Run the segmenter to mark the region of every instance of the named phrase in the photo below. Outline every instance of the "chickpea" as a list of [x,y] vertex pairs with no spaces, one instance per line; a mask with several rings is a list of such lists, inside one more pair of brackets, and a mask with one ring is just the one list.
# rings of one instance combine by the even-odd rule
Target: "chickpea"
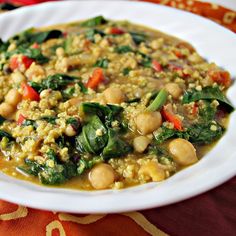
[[119,104],[123,102],[124,102],[125,98],[123,93],[120,88],[115,88],[109,87],[111,88],[108,88],[103,92],[105,99],[107,103],[115,104]]
[[77,135],[76,134],[76,132],[71,125],[67,125],[67,126],[65,130],[65,134],[70,137]]
[[1,115],[5,118],[9,118],[12,114],[13,112],[14,114],[15,108],[15,107],[10,104],[9,104],[5,102],[4,101],[1,105],[0,103],[0,115]]
[[153,182],[154,181],[161,181],[165,179],[166,175],[165,176],[165,171],[159,166],[157,162],[153,161],[150,161],[141,166],[141,167],[138,173],[139,175],[143,175],[149,179],[151,178]]
[[51,89],[46,89],[40,92],[40,99],[47,98],[49,97],[52,91]]
[[102,163],[101,164],[97,164],[97,165],[93,167],[89,174],[89,180],[92,186],[96,189],[105,189],[109,187],[115,180],[115,173],[113,169],[110,165]]
[[11,74],[11,79],[13,82],[14,83],[19,84],[27,80],[26,79],[25,77],[21,72],[17,71]]
[[150,133],[154,131],[160,127],[162,123],[162,118],[160,112],[156,112],[158,111],[154,112],[147,112],[141,113],[136,117],[135,122],[137,126],[137,128],[141,134],[145,135]]
[[135,138],[133,142],[134,149],[136,152],[143,153],[150,143],[151,142],[150,139],[145,136],[139,136]]
[[182,90],[179,86],[178,84],[174,83],[167,83],[165,86],[165,88],[170,95],[175,99],[177,99],[181,96],[182,92]]
[[188,141],[184,139],[179,138],[172,140],[169,144],[169,150],[172,155],[174,160],[179,164],[182,165],[189,165],[194,163],[198,161],[198,159],[196,155],[196,151],[193,145]]
[[10,89],[5,97],[5,102],[12,105],[13,106],[17,106],[17,104],[21,101],[21,97],[22,97],[20,93],[19,93],[17,89],[11,89],[11,91]]
[[59,58],[60,57],[64,56],[65,52],[63,48],[62,47],[58,47],[56,50],[56,54]]

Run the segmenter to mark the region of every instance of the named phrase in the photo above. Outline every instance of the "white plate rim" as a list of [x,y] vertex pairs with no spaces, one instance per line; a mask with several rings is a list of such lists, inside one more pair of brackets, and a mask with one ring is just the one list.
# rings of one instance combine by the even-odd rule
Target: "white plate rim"
[[[236,175],[236,148],[232,140],[236,140],[236,134],[231,130],[236,129],[236,124],[232,121],[236,119],[235,111],[231,116],[229,130],[212,151],[203,159],[197,164],[182,171],[165,181],[159,184],[151,183],[122,190],[108,190],[91,192],[85,191],[65,190],[57,188],[48,188],[35,185],[0,174],[0,198],[13,202],[35,208],[57,211],[80,213],[111,213],[138,210],[162,206],[180,201],[197,195],[215,187]],[[88,1],[68,2],[52,2],[40,4],[36,6],[25,7],[0,15],[0,36],[9,37],[15,32],[29,27],[29,23],[27,20],[24,26],[20,25],[24,19],[30,17],[37,26],[50,24],[51,20],[54,23],[56,17],[53,11],[57,10],[57,13],[64,14],[67,20],[75,19],[75,13],[67,14],[65,10],[80,8],[81,14],[77,19],[83,19],[102,14],[109,18],[118,19],[131,18],[133,22],[153,27],[174,35],[188,41],[194,45],[200,54],[211,60],[215,61],[221,66],[229,70],[233,76],[236,76],[236,68],[232,62],[236,57],[232,52],[236,50],[236,38],[235,34],[213,22],[198,16],[182,11],[163,6],[141,2],[127,2],[123,1],[107,2],[101,6],[101,1]],[[236,94],[236,85],[234,84],[227,94],[235,106],[236,100],[233,95]],[[12,22],[15,24],[9,29],[1,27],[8,22]],[[143,15],[163,23],[157,26]],[[227,162],[219,155],[220,152],[227,156]],[[165,16],[164,23],[162,19],[158,18],[160,15]],[[139,18],[134,17],[139,13],[143,16]],[[45,20],[45,15],[50,16],[48,21]],[[203,41],[199,36],[207,36]],[[218,51],[218,55],[214,50],[216,45]],[[226,171],[220,176],[216,173]],[[178,21],[173,21],[173,17],[177,17]],[[202,28],[193,28],[198,25]],[[218,159],[216,164],[213,158]],[[122,11],[117,12],[117,9],[122,9]],[[202,167],[208,166],[207,170]],[[16,18],[20,20],[17,23]],[[209,31],[211,34],[205,34]],[[213,47],[212,44],[214,38]]]

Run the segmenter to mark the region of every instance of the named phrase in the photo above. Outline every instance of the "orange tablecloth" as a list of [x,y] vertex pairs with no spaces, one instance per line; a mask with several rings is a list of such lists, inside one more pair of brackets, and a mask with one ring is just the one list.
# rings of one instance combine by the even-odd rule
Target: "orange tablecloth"
[[[164,236],[162,235],[191,236],[199,235],[208,236],[232,236],[236,234],[236,177],[223,185],[206,193],[186,201],[165,207],[137,212],[119,214],[103,215],[86,215],[59,213],[54,212],[37,210],[17,205],[0,200],[0,236],[51,236],[49,235],[58,236],[98,236],[140,236],[153,235]],[[164,4],[193,12],[213,20],[236,32],[236,12],[217,5],[190,0],[146,0],[160,4]],[[45,0],[15,0],[14,2],[25,4],[33,4],[38,2],[42,2]],[[0,3],[4,1],[0,0]]]

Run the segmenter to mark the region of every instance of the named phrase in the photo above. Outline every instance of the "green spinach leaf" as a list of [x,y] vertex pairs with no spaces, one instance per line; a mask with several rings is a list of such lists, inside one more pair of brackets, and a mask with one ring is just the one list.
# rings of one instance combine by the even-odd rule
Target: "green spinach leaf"
[[110,129],[108,131],[108,142],[106,146],[103,150],[102,155],[106,161],[106,159],[107,159],[119,157],[123,156],[127,154],[132,151],[132,147],[127,143],[120,138],[118,134],[114,130]]
[[212,121],[214,122],[205,123],[195,124],[188,128],[189,140],[190,142],[194,143],[203,144],[207,144],[212,142],[218,139],[222,136],[224,132],[224,128],[217,123],[218,122]]
[[98,116],[94,115],[95,116],[92,116],[87,124],[83,126],[82,131],[76,138],[76,146],[77,150],[81,152],[85,152],[93,154],[99,154],[103,148],[104,148],[107,143],[108,139],[107,130]]
[[90,169],[96,164],[104,161],[103,157],[99,156],[96,156],[90,159],[87,159],[81,158],[77,164],[77,174],[79,175],[83,174],[86,170]]
[[157,132],[154,132],[154,136],[156,141],[156,144],[161,144],[165,141],[171,138],[176,138],[176,137],[180,138],[189,139],[189,134],[187,132],[183,131],[179,131],[175,129],[170,129],[166,127],[162,126]]
[[122,46],[119,46],[115,48],[115,52],[119,53],[120,54],[131,52],[135,52],[134,51],[130,46],[126,45]]
[[99,59],[94,65],[94,67],[97,67],[106,68],[104,69],[108,68],[109,60],[105,58],[101,59]]
[[185,93],[183,97],[182,103],[184,104],[200,100],[217,100],[221,103],[225,105],[230,111],[234,110],[234,107],[221,91],[219,88],[220,87],[206,87],[201,90],[203,91],[198,91],[194,89],[194,90],[186,92]]
[[71,76],[64,74],[56,74],[48,76],[46,79],[45,79],[40,82],[42,83],[32,82],[28,82],[30,86],[34,88],[39,93],[45,89],[60,90],[67,86],[68,85],[75,82],[80,79],[77,77]]
[[97,33],[98,34],[102,37],[104,37],[106,35],[103,31],[95,29],[91,29],[89,30],[85,33],[86,37],[86,38],[92,42],[94,42],[94,37]]
[[130,33],[133,40],[136,44],[140,44],[140,43],[145,41],[147,37],[144,33],[136,32],[128,32]]
[[102,16],[96,16],[96,17],[89,19],[81,23],[81,26],[86,27],[93,27],[107,23],[107,20]]

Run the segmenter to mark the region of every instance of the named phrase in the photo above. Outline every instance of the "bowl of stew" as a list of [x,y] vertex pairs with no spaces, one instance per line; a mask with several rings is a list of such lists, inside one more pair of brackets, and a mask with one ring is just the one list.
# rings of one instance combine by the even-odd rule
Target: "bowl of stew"
[[[110,3],[105,6],[96,2],[84,2],[49,3],[23,8],[1,16],[0,67],[0,145],[1,153],[0,166],[1,174],[0,183],[6,190],[1,197],[30,206],[64,211],[83,212],[110,212],[125,211],[163,205],[181,200],[212,188],[235,174],[235,169],[231,163],[235,152],[235,147],[227,141],[234,138],[232,119],[235,115],[234,110],[235,99],[232,95],[235,90],[233,79],[235,72],[232,61],[235,35],[213,23],[188,13],[146,3]],[[219,49],[219,42],[209,43],[213,36],[204,40],[200,38],[210,28],[217,35],[221,33],[225,34],[223,47]],[[204,27],[200,32],[191,28],[199,20]],[[48,15],[56,8],[58,12],[47,19],[42,19],[43,14]],[[8,196],[11,192],[19,189],[20,197]],[[143,16],[137,20],[134,15],[138,12],[143,12]],[[1,28],[6,23],[13,24],[11,29]],[[69,12],[76,7],[81,15]],[[220,178],[216,176],[217,171],[225,171]],[[45,201],[36,201],[40,195]],[[26,20],[34,14],[32,22]],[[160,22],[159,13],[165,16]],[[18,23],[16,18],[24,15]],[[178,18],[178,23],[173,22],[174,17]],[[83,206],[74,206],[81,201]],[[151,19],[144,18],[151,13]],[[125,8],[117,14],[111,14]],[[189,19],[188,24],[182,19]],[[113,206],[114,201],[120,202]],[[136,201],[130,201],[135,196]]]

